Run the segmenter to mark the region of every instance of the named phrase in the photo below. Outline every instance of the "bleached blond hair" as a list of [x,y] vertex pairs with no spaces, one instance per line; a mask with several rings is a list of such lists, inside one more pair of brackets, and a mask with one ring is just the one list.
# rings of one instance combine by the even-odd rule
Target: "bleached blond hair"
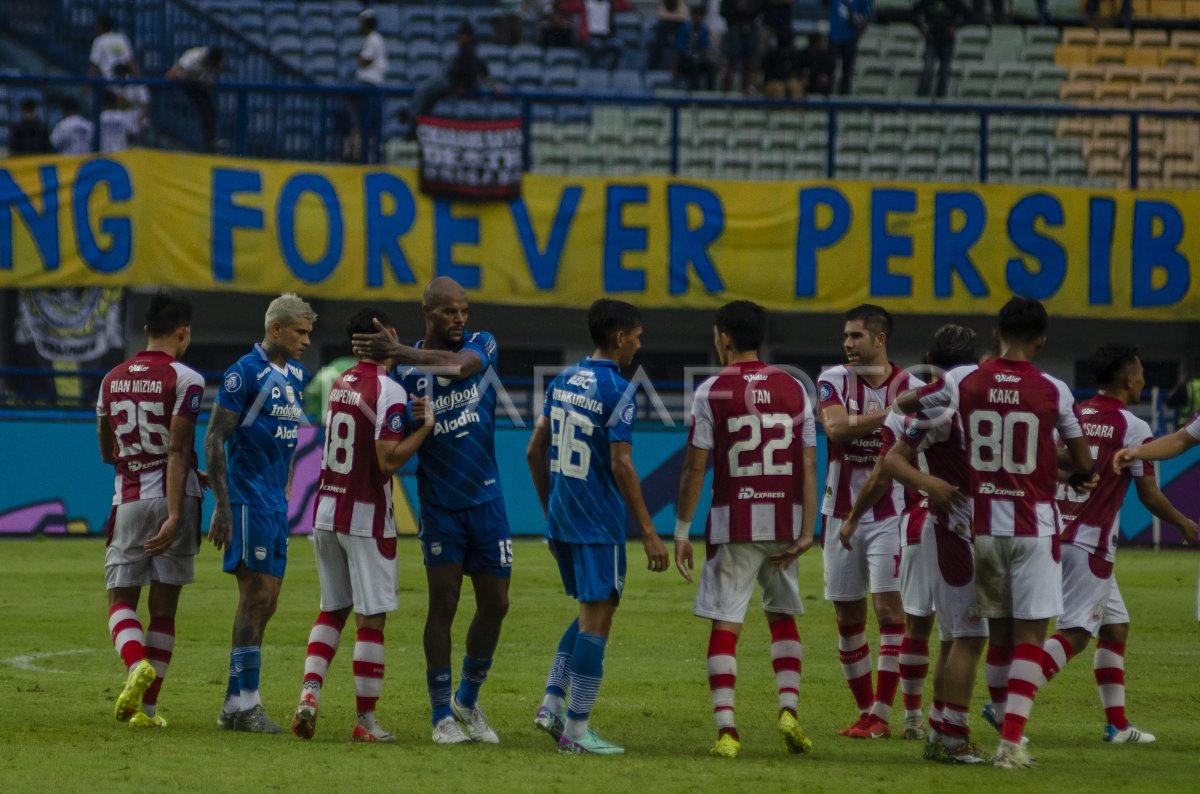
[[277,322],[283,325],[290,325],[299,320],[305,319],[314,322],[317,316],[311,305],[294,293],[284,293],[270,302],[265,315],[265,328],[268,329]]

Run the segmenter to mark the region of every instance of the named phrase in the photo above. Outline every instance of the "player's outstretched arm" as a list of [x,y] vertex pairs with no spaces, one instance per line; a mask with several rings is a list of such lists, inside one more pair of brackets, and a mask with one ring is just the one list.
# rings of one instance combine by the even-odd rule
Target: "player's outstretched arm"
[[225,445],[238,425],[240,418],[239,414],[218,404],[214,405],[204,444],[209,483],[215,499],[215,504],[209,527],[209,539],[217,549],[221,549],[229,540],[232,530],[232,514],[229,500],[226,473],[226,456]]
[[1129,467],[1138,460],[1156,461],[1174,458],[1186,451],[1200,442],[1188,433],[1186,426],[1169,435],[1161,437],[1137,447],[1121,449],[1114,456],[1113,462],[1114,468],[1117,472]]
[[549,454],[550,442],[550,427],[549,420],[544,416],[539,416],[536,422],[534,430],[526,450],[526,459],[533,483],[543,509],[543,513],[547,514],[548,508],[550,485]]
[[1150,473],[1143,476],[1135,477],[1134,481],[1140,501],[1151,513],[1163,521],[1179,527],[1184,536],[1187,543],[1194,543],[1197,538],[1197,523],[1184,515],[1169,501],[1156,482],[1154,475]]
[[190,468],[195,434],[195,423],[191,418],[177,415],[171,418],[167,454],[166,481],[166,492],[168,516],[156,534],[145,545],[146,552],[151,555],[161,554],[169,549],[177,535],[182,515],[187,476]]
[[611,469],[624,502],[641,530],[643,545],[647,556],[649,569],[658,572],[666,570],[669,564],[666,546],[658,536],[645,504],[638,476],[632,462],[632,447],[629,442],[613,441],[610,446],[612,456],[611,461]]
[[804,506],[800,536],[787,548],[773,553],[769,558],[770,562],[781,568],[785,567],[813,546],[815,531],[815,525],[819,511],[818,504],[816,473],[817,462],[815,446],[807,446],[803,448],[804,476],[802,487],[802,497]]
[[114,435],[106,417],[99,417],[97,421],[97,431],[99,451],[102,462],[106,464],[112,464],[116,463],[116,458],[114,453],[115,443]]
[[434,426],[433,412],[429,408],[427,398],[421,397],[412,399],[413,415],[418,425],[401,439],[377,440],[375,445],[378,464],[382,472],[389,477],[407,463],[430,434]]
[[469,377],[477,373],[483,368],[484,362],[478,354],[469,350],[454,351],[419,348],[401,344],[394,329],[385,326],[376,319],[374,323],[378,331],[372,334],[354,334],[352,344],[355,355],[378,361],[393,359],[400,364],[417,367],[433,375],[446,377],[457,380]]
[[835,443],[845,443],[872,434],[882,426],[889,412],[889,408],[871,413],[850,415],[844,406],[836,403],[821,409],[820,418],[828,438]]
[[870,509],[887,493],[891,486],[892,477],[884,471],[883,458],[879,457],[876,462],[868,478],[853,505],[850,513],[839,530],[839,543],[848,550],[852,549],[852,538],[863,515]]
[[691,572],[693,565],[693,550],[689,535],[690,529],[703,485],[709,455],[708,451],[689,444],[685,453],[677,502],[676,523],[674,535],[674,557],[676,568],[687,582],[694,581]]
[[949,512],[956,507],[967,503],[968,497],[955,487],[943,480],[922,471],[916,464],[916,450],[902,440],[898,440],[883,458],[883,466],[890,476],[907,488],[925,493],[936,507],[945,512]]

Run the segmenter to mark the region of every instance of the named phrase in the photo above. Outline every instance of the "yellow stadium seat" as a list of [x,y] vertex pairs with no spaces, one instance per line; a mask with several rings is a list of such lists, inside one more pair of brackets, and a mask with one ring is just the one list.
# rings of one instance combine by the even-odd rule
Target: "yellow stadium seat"
[[1156,18],[1167,19],[1179,19],[1184,17],[1184,4],[1183,0],[1152,0],[1151,7],[1151,16]]
[[[1134,32],[1133,39],[1134,46],[1138,48],[1159,48],[1168,46],[1168,36],[1165,30],[1157,29],[1152,30],[1139,30]],[[1137,11],[1135,6],[1135,17],[1140,15]]]
[[1177,30],[1173,33],[1171,39],[1171,47],[1187,48],[1194,50],[1200,50],[1200,31]]
[[1155,69],[1143,69],[1140,74],[1142,83],[1174,84],[1177,80],[1177,70],[1157,68]]
[[1184,0],[1184,10],[1183,14],[1184,18],[1191,20],[1197,19],[1200,15],[1200,0]]
[[1166,94],[1166,100],[1169,105],[1173,107],[1186,108],[1194,108],[1200,104],[1200,86],[1188,84],[1168,88]]
[[1073,46],[1060,46],[1056,48],[1054,56],[1054,62],[1062,66],[1066,67],[1089,64],[1091,61],[1090,52],[1090,48],[1086,46]]
[[1176,67],[1194,67],[1196,64],[1196,51],[1189,48],[1174,47],[1171,47],[1160,50],[1160,65],[1165,68]]
[[1135,83],[1140,81],[1140,72],[1137,68],[1126,66],[1108,66],[1105,71],[1105,80],[1108,82]]
[[1129,93],[1129,100],[1134,106],[1145,107],[1161,106],[1165,103],[1166,86],[1159,84],[1140,84],[1132,86]]
[[1171,73],[1179,84],[1200,84],[1200,69],[1194,68],[1181,68]]
[[1056,135],[1060,138],[1090,138],[1094,130],[1094,124],[1092,119],[1088,117],[1071,117],[1061,119],[1057,122],[1056,129]]
[[1134,17],[1140,19],[1151,17],[1151,0],[1133,0],[1132,7]]
[[1122,83],[1103,83],[1097,86],[1094,96],[1097,104],[1106,105],[1127,105],[1129,102],[1130,85]]
[[1164,120],[1160,118],[1148,117],[1141,117],[1139,120],[1139,134],[1146,140],[1155,142],[1160,148],[1165,137],[1165,130],[1166,126]]
[[1095,139],[1082,141],[1082,149],[1084,157],[1089,160],[1096,158],[1107,158],[1120,159],[1120,142],[1115,139]]
[[1126,48],[1118,46],[1097,46],[1091,49],[1091,61],[1096,64],[1111,65],[1125,64],[1125,58]]
[[1146,68],[1157,68],[1159,59],[1159,52],[1157,48],[1151,47],[1143,47],[1135,45],[1126,51],[1126,65],[1131,67]]
[[1064,28],[1062,33],[1061,44],[1064,46],[1095,46],[1097,39],[1097,31],[1089,27],[1081,28]]
[[1106,78],[1106,68],[1102,66],[1097,66],[1089,64],[1072,66],[1069,71],[1069,79],[1074,82],[1086,82],[1095,83],[1104,81]]
[[1128,119],[1121,117],[1105,118],[1096,120],[1094,127],[1094,133],[1097,137],[1104,138],[1116,138],[1124,140],[1128,138],[1129,132],[1129,128]]
[[1090,104],[1095,96],[1096,87],[1101,83],[1087,83],[1065,82],[1059,86],[1059,96],[1062,101],[1075,104]]
[[1119,47],[1128,47],[1131,43],[1131,35],[1126,29],[1113,29],[1111,30],[1098,30],[1096,44],[1099,46],[1106,47],[1110,46]]

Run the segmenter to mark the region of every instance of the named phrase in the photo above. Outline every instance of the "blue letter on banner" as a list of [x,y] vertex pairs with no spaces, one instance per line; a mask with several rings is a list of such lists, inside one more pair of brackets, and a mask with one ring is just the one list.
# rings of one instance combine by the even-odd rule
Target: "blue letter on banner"
[[916,193],[911,190],[877,189],[872,191],[871,210],[871,237],[870,292],[872,296],[885,297],[907,297],[912,295],[912,276],[895,274],[889,271],[888,264],[891,257],[902,257],[911,258],[913,253],[913,241],[911,235],[892,235],[888,229],[888,215],[893,212],[913,213],[916,208]]
[[584,190],[579,186],[567,186],[563,190],[544,250],[539,249],[536,233],[523,198],[514,199],[509,205],[516,231],[535,285],[540,290],[553,290],[556,285],[558,270],[568,234]]
[[1059,243],[1038,233],[1035,224],[1040,217],[1050,226],[1062,226],[1064,219],[1062,206],[1056,197],[1046,194],[1032,194],[1023,198],[1013,207],[1008,220],[1008,233],[1011,241],[1019,250],[1037,259],[1040,266],[1038,272],[1030,272],[1021,258],[1012,258],[1007,262],[1006,273],[1008,285],[1014,294],[1041,300],[1053,295],[1060,289],[1066,274],[1066,253]]
[[[805,188],[799,192],[799,214],[795,262],[796,270],[795,297],[814,297],[817,290],[817,251],[833,245],[845,235],[850,226],[852,213],[850,205],[844,196],[833,187]],[[820,206],[828,207],[833,214],[829,225],[823,228],[817,227],[817,213]]]
[[[986,206],[978,194],[968,192],[938,192],[935,197],[933,257],[934,296],[938,298],[950,298],[953,292],[953,276],[957,273],[970,295],[976,298],[988,296],[988,289],[971,259],[970,250],[978,241],[986,227],[987,217]],[[962,212],[964,219],[963,227],[956,232],[952,227],[955,210]]]
[[[290,178],[284,185],[279,198],[277,214],[277,230],[280,247],[287,265],[296,277],[309,284],[316,284],[328,278],[333,272],[341,258],[343,245],[343,221],[338,197],[332,184],[324,177],[316,174],[298,173]],[[326,212],[328,235],[327,247],[322,256],[313,262],[305,261],[296,244],[295,229],[296,207],[301,196],[306,192],[315,194],[322,202]]]
[[646,285],[645,271],[629,271],[621,266],[624,253],[646,251],[648,244],[648,233],[646,228],[625,226],[621,220],[625,204],[645,204],[648,199],[648,188],[644,185],[609,185],[606,191],[606,216],[604,236],[603,267],[604,288],[606,292],[644,292]]
[[450,201],[439,199],[434,201],[435,275],[451,277],[465,288],[480,288],[480,268],[478,264],[454,262],[453,248],[456,243],[478,244],[480,239],[479,221],[477,217],[457,217],[452,214]]
[[[1137,200],[1134,207],[1132,247],[1132,306],[1139,307],[1168,305],[1178,303],[1186,294],[1190,285],[1189,263],[1186,257],[1177,250],[1184,231],[1182,218],[1177,208],[1166,202]],[[1166,277],[1162,286],[1154,287],[1155,270],[1164,269]],[[1155,234],[1155,221],[1161,222],[1162,234]]]
[[1115,213],[1115,202],[1111,199],[1092,197],[1089,202],[1089,305],[1112,305],[1111,273],[1111,253]]
[[212,264],[214,281],[225,282],[233,280],[233,233],[235,228],[262,230],[264,226],[264,216],[261,209],[241,206],[234,203],[234,194],[248,192],[258,194],[262,189],[262,181],[260,172],[248,170],[215,168],[212,173]]
[[112,201],[130,201],[133,193],[128,171],[118,163],[108,160],[93,160],[83,165],[76,176],[72,192],[73,218],[79,254],[91,269],[103,273],[115,273],[125,268],[130,263],[132,248],[132,223],[129,217],[105,218],[100,221],[100,230],[111,238],[111,245],[107,250],[100,247],[91,229],[88,211],[89,197],[99,183],[107,182]]
[[[399,284],[414,284],[416,280],[398,240],[408,233],[415,221],[415,204],[411,191],[402,179],[387,173],[372,173],[365,176],[364,185],[366,220],[366,283],[368,287],[382,287],[384,283],[383,270],[383,259],[387,260],[393,276]],[[381,200],[384,195],[390,196],[396,205],[394,213],[384,213]]]
[[[667,198],[669,225],[668,283],[670,295],[686,294],[688,287],[687,266],[691,263],[706,290],[710,293],[724,292],[724,286],[707,249],[722,233],[725,223],[724,211],[719,197],[710,190],[694,186],[673,184],[668,186]],[[701,225],[694,230],[688,227],[688,206],[697,206],[702,214]]]
[[12,209],[16,210],[28,228],[41,255],[44,269],[48,271],[58,270],[60,263],[60,251],[58,233],[58,184],[56,166],[46,165],[39,169],[43,208],[41,213],[36,212],[30,199],[15,182],[7,171],[0,169],[0,269],[10,270],[13,265],[13,244]]

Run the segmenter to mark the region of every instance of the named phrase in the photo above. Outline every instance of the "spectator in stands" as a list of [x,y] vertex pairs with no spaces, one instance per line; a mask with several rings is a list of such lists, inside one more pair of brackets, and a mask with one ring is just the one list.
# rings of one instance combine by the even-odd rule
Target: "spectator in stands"
[[832,80],[827,37],[823,34],[814,32],[809,35],[806,48],[801,52],[801,61],[804,65],[802,70],[806,76],[806,96],[821,95],[828,96],[831,90]]
[[837,72],[840,63],[840,78],[837,84],[839,94],[846,95],[850,93],[859,40],[874,16],[873,0],[830,0],[829,36],[830,69],[831,79]]
[[657,20],[654,31],[651,47],[648,54],[648,69],[653,70],[663,69],[667,66],[674,51],[674,43],[680,29],[687,25],[689,20],[689,10],[684,0],[660,0],[657,10]]
[[148,113],[150,101],[150,94],[147,85],[127,82],[132,75],[132,70],[128,62],[115,65],[113,77],[115,82],[109,89],[116,94],[121,109],[137,109]]
[[574,25],[570,14],[565,8],[565,0],[551,0],[542,7],[539,32],[539,43],[543,48],[560,47],[575,47]]
[[680,29],[676,36],[674,72],[676,79],[685,81],[689,90],[712,90],[715,84],[716,68],[713,50],[711,33],[705,21],[707,10],[703,5],[696,5],[691,10],[690,24]]
[[586,32],[584,46],[590,68],[602,67],[612,70],[616,68],[620,57],[620,46],[614,34],[613,11],[613,3],[608,0],[584,0]]
[[24,97],[19,104],[20,118],[9,130],[9,151],[11,156],[53,153],[54,149],[50,141],[48,127],[38,114],[38,100],[32,97]]
[[415,141],[417,120],[422,116],[427,115],[439,100],[449,95],[460,95],[478,91],[481,85],[487,86],[490,90],[498,92],[503,91],[490,77],[488,66],[478,55],[476,49],[477,42],[474,29],[470,22],[463,21],[457,32],[458,51],[445,73],[430,78],[418,86],[411,100],[407,115],[409,127],[405,138]]
[[378,92],[385,82],[388,66],[388,59],[384,39],[377,29],[378,23],[375,11],[368,8],[359,13],[359,31],[363,41],[356,62],[355,79],[361,92],[352,95],[353,121],[352,131],[344,139],[344,159],[357,161],[361,159],[362,144],[364,137],[368,138],[367,152],[372,153],[376,150],[376,137],[369,132],[364,136],[360,126],[372,132],[381,116],[382,102]]
[[759,34],[758,20],[760,12],[759,0],[721,0],[720,15],[726,22],[726,30],[724,38],[725,64],[722,80],[722,90],[727,92],[731,91],[733,74],[736,68],[740,73],[741,92],[749,95],[756,68],[756,64]]
[[219,142],[216,137],[217,112],[213,87],[226,65],[226,61],[223,50],[218,47],[206,47],[200,46],[185,51],[167,73],[166,78],[181,81],[186,93],[199,113],[205,149],[213,153],[219,149]]
[[763,94],[765,98],[778,100],[785,99],[797,100],[805,98],[807,74],[804,55],[796,51],[794,45],[794,37],[789,29],[788,35],[778,38],[776,45],[764,55],[762,63],[763,85]]
[[118,95],[111,91],[105,91],[103,97],[100,118],[100,131],[99,152],[104,153],[123,151],[129,148],[129,139],[140,134],[145,124],[145,109],[120,109]]
[[924,62],[917,92],[918,96],[925,97],[930,95],[935,67],[938,73],[936,92],[936,97],[946,97],[954,53],[957,30],[966,22],[969,12],[963,0],[918,0],[914,8],[914,21],[925,40]]
[[793,24],[793,0],[764,0],[762,15],[763,26],[773,34],[773,38],[777,42],[782,41],[783,36],[794,37]]
[[127,64],[133,77],[141,74],[129,40],[125,34],[115,30],[115,21],[109,13],[101,13],[96,20],[96,34],[91,46],[88,73],[89,77],[103,77],[107,79],[113,79],[115,68],[120,64]]
[[82,116],[79,101],[72,97],[66,97],[62,103],[64,116],[54,127],[50,134],[50,143],[59,154],[74,155],[90,154],[93,150],[92,145],[95,128],[91,121]]

